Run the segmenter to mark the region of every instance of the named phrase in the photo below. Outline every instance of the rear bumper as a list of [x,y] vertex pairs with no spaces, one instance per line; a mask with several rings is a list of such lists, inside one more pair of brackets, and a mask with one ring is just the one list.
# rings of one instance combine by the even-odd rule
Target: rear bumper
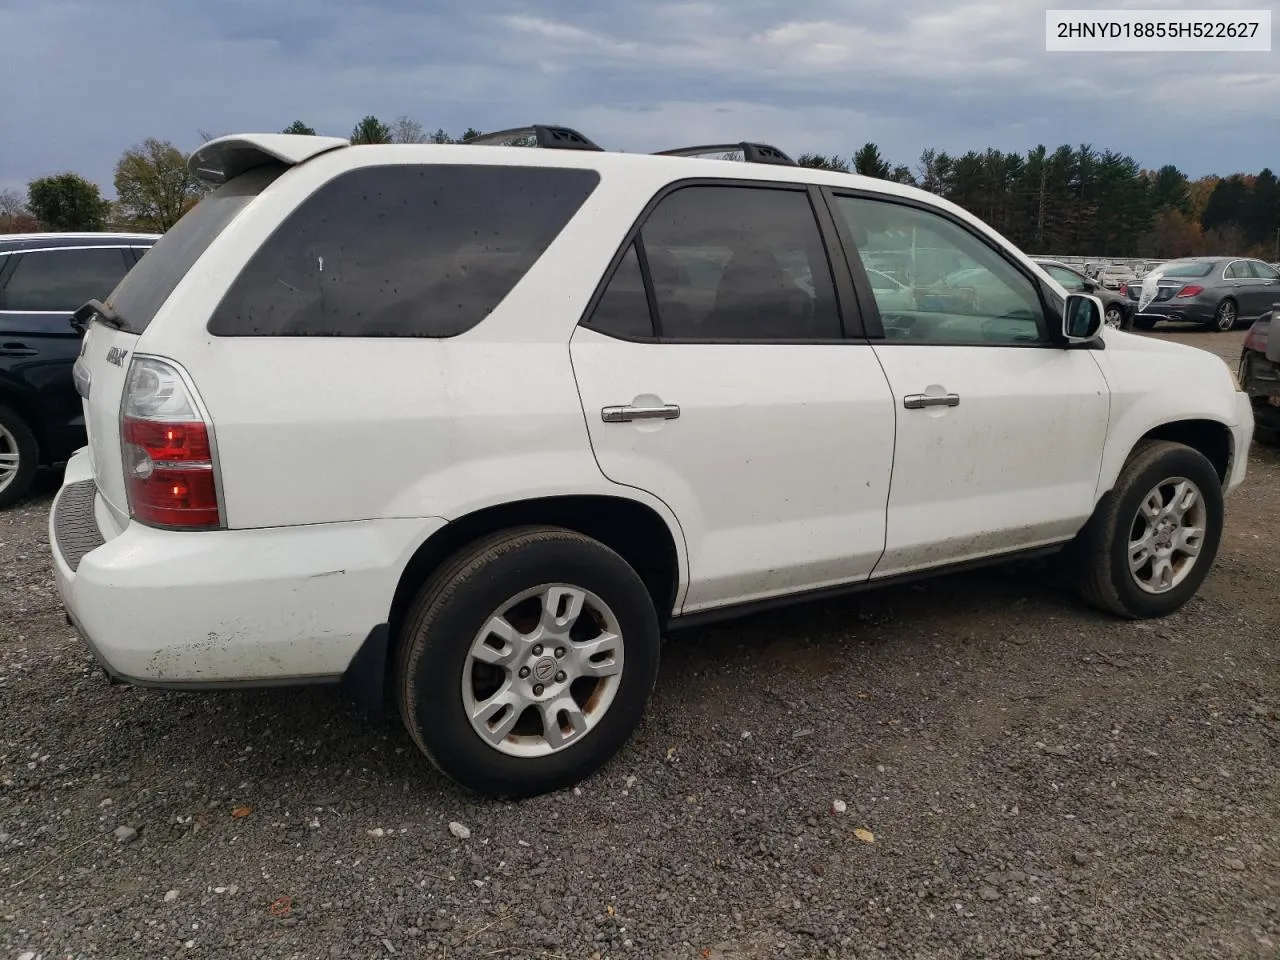
[[1137,313],[1137,301],[1128,301],[1131,309],[1137,317],[1158,321],[1204,323],[1213,322],[1216,308],[1213,304],[1204,304],[1192,301],[1179,304],[1172,301],[1151,304],[1143,311]]
[[97,498],[86,451],[73,455],[50,515],[49,536],[57,586],[69,617],[103,667],[113,676],[141,685],[190,688],[334,681],[341,679],[365,642],[387,620],[399,577],[416,548],[446,522],[435,518],[369,521],[248,530],[187,533],[157,530],[135,523],[105,534],[93,512]]

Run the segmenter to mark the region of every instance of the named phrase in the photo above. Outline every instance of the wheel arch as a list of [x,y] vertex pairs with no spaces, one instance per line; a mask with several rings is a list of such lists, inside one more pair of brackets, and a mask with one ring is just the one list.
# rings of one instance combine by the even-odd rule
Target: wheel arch
[[681,531],[652,507],[633,498],[606,494],[548,496],[517,500],[479,508],[452,520],[424,541],[411,556],[398,581],[388,615],[389,645],[394,648],[402,619],[422,585],[451,554],[479,538],[506,528],[530,525],[546,525],[567,528],[597,540],[616,551],[634,567],[648,589],[663,627],[674,612],[685,575]]
[[1169,420],[1151,427],[1133,441],[1123,458],[1099,488],[1104,492],[1113,488],[1120,472],[1143,442],[1149,440],[1164,440],[1180,443],[1198,451],[1208,459],[1222,482],[1226,484],[1236,454],[1234,436],[1231,428],[1225,421],[1204,417]]
[[38,406],[24,391],[5,378],[0,378],[0,405],[8,407],[21,417],[30,429],[36,440],[37,448],[37,462],[44,465],[46,452],[49,446],[46,420],[40,413]]

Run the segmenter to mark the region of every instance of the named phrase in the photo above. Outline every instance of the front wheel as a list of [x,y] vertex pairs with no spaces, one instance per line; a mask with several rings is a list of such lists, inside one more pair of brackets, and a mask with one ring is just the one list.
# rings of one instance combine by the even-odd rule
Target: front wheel
[[1205,456],[1188,446],[1166,441],[1146,441],[1136,449],[1110,492],[1067,552],[1071,575],[1082,598],[1095,607],[1131,619],[1164,617],[1180,609],[1199,589],[1214,562],[1222,533],[1224,513],[1220,476]]
[[1235,328],[1238,318],[1237,306],[1232,299],[1224,299],[1217,308],[1211,327],[1216,332],[1229,332]]
[[622,748],[638,724],[657,675],[660,640],[658,619],[650,594],[635,570],[613,550],[583,535],[560,528],[526,527],[495,534],[461,550],[426,583],[407,615],[399,639],[396,685],[403,721],[419,748],[447,776],[471,790],[496,797],[527,797],[567,787],[591,774]]

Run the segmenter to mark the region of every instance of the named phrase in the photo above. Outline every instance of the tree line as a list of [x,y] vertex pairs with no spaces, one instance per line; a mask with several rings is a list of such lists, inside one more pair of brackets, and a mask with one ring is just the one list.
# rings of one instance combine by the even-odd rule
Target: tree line
[[[1204,254],[1245,255],[1280,261],[1280,182],[1269,168],[1255,174],[1211,175],[1192,180],[1173,165],[1147,170],[1129,156],[1087,144],[1049,149],[1042,145],[1023,153],[987,149],[957,154],[926,148],[914,166],[889,162],[870,141],[847,157],[806,153],[796,159],[803,166],[848,172],[914,185],[950,200],[992,225],[1020,248],[1036,254],[1066,254],[1118,258],[1167,258]],[[150,139],[123,152],[114,171],[115,201],[105,201],[97,185],[70,171],[31,180],[25,197],[16,191],[0,192],[0,231],[132,229],[161,232],[171,227],[208,189],[188,172],[187,155],[168,141]],[[430,130],[406,115],[389,122],[370,114],[356,123],[348,138],[354,143],[459,143],[480,133],[472,127],[456,138],[442,129]],[[281,132],[315,136],[315,128],[296,120]]]

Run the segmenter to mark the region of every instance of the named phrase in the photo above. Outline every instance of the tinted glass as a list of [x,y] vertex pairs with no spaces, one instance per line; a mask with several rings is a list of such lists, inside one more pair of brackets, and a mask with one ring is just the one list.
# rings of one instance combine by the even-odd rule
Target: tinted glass
[[109,304],[122,319],[126,330],[136,333],[143,332],[181,280],[212,243],[247,205],[284,171],[282,167],[271,167],[244,174],[205,196],[150,248],[143,255],[114,294]]
[[49,250],[23,254],[13,270],[5,287],[0,293],[0,309],[15,311],[66,311],[69,315],[90,299],[104,299],[125,275],[127,268],[123,250],[115,248],[81,249]]
[[1251,273],[1246,262],[1241,261],[1237,261],[1230,264],[1227,268],[1224,275],[1228,279],[1245,279],[1251,277]]
[[645,222],[641,234],[658,310],[658,332],[663,338],[748,340],[833,339],[843,337],[832,277],[816,220],[806,192],[733,186],[695,186],[678,189],[663,199]]
[[900,340],[1002,344],[1048,340],[1048,332],[1036,284],[970,231],[937,213],[899,203],[837,196],[836,208],[848,227],[856,248],[849,255],[859,257],[866,267],[890,273],[903,288],[892,293],[873,283],[872,290],[880,312],[886,339]]
[[598,174],[592,170],[515,166],[409,164],[357,168],[325,184],[292,213],[254,255],[217,309],[208,327],[212,334],[226,336],[344,336],[449,337],[470,329],[497,307],[571,219],[598,183]]
[[1050,265],[1043,267],[1051,276],[1068,290],[1072,290],[1083,286],[1084,279],[1067,268],[1055,265]]
[[1273,280],[1280,279],[1280,274],[1273,268],[1267,264],[1259,261],[1251,261],[1250,265],[1252,268],[1254,276],[1260,279]]
[[1194,262],[1175,263],[1156,268],[1161,271],[1162,277],[1177,278],[1189,278],[1204,277],[1208,275],[1213,267],[1213,262],[1198,261]]
[[628,248],[591,316],[585,325],[602,333],[627,338],[651,337],[653,333],[649,304],[644,286],[635,245],[631,244]]

